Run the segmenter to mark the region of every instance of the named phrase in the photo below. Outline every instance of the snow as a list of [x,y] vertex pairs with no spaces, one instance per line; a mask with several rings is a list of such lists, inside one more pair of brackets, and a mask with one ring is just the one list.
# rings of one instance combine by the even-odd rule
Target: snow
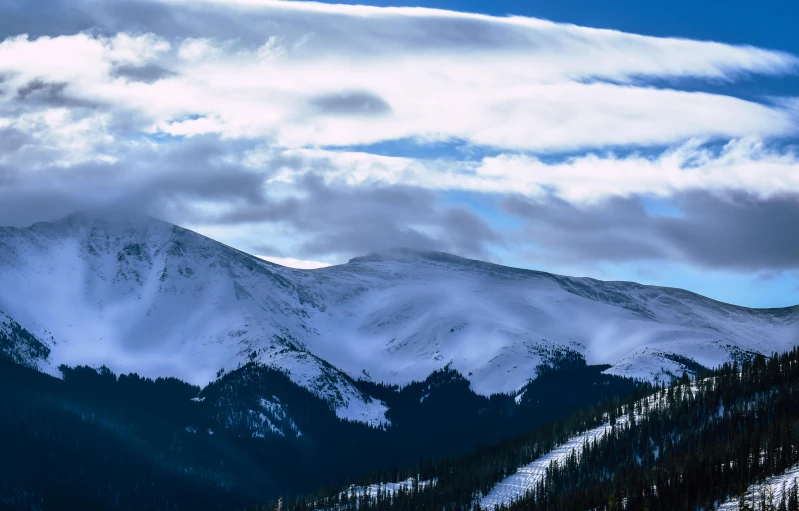
[[[366,495],[372,498],[376,498],[379,492],[390,494],[394,494],[402,490],[406,491],[411,490],[414,486],[415,482],[415,478],[409,478],[403,481],[374,484],[366,486],[362,486],[350,485],[346,490],[339,493],[337,498],[346,500],[353,497],[357,499],[356,504],[356,508],[360,506],[361,499]],[[417,480],[417,486],[420,490],[437,485],[437,479],[431,480]],[[325,508],[318,502],[314,508],[320,509],[337,510],[343,508],[340,506],[336,506]]]
[[[775,505],[778,505],[784,493],[790,490],[794,485],[799,484],[799,464],[790,468],[783,473],[767,479],[762,483],[753,485],[748,488],[745,497],[747,503],[752,504],[754,500],[758,505],[753,508],[758,508],[764,496],[773,496]],[[737,497],[726,502],[719,507],[719,511],[737,511],[739,500]]]
[[[479,501],[482,509],[491,509],[504,504],[509,504],[525,496],[528,491],[532,491],[545,477],[547,468],[554,462],[563,463],[574,453],[578,461],[585,445],[599,440],[612,431],[613,427],[625,427],[629,422],[629,417],[626,413],[616,418],[616,426],[613,426],[608,422],[573,437],[553,450],[530,463],[519,468],[517,472],[507,477],[493,487],[490,492]],[[641,413],[634,412],[636,419],[641,418],[644,414],[662,405],[666,401],[657,394],[641,400]],[[697,384],[692,384],[685,389],[692,392],[697,392]]]
[[219,369],[231,371],[254,356],[257,361],[286,370],[291,380],[325,399],[342,419],[362,421],[377,427],[386,424],[386,405],[358,390],[351,380],[368,374],[373,381],[401,385],[420,380],[448,365],[469,379],[472,389],[481,394],[517,393],[558,350],[574,350],[584,355],[589,364],[610,363],[609,373],[653,379],[681,373],[683,366],[667,356],[675,353],[711,367],[749,350],[771,354],[799,343],[799,309],[753,310],[720,303],[681,290],[559,276],[498,266],[439,253],[401,250],[355,259],[347,264],[312,270],[284,268],[238,251],[197,234],[151,218],[104,220],[84,214],[24,229],[0,228],[0,309],[51,347],[52,353],[40,369],[57,375],[58,364],[106,365],[116,372],[135,372],[147,377],[172,376],[203,386],[214,379]]
[[[395,493],[401,490],[407,491],[414,487],[414,478],[409,478],[403,481],[375,484],[367,486],[352,486],[346,491],[341,493],[342,497],[349,495],[353,495],[360,497],[367,495],[371,497],[376,497],[379,492]],[[436,484],[436,480],[418,480],[418,487],[420,490]]]
[[345,406],[336,408],[336,415],[343,420],[366,423],[374,427],[384,428],[390,426],[391,422],[385,415],[388,410],[387,406],[383,402],[370,398],[365,402],[358,399],[350,399]]
[[203,386],[214,379],[219,369],[232,370],[258,352],[258,360],[287,371],[294,382],[308,388],[330,403],[339,417],[379,426],[385,423],[386,406],[357,390],[347,376],[309,352],[298,338],[313,332],[297,286],[280,273],[295,271],[272,265],[170,224],[147,218],[118,223],[76,216],[54,224],[37,224],[28,229],[0,229],[0,308],[42,340],[52,339],[50,359],[39,368],[56,376],[58,364],[106,366],[117,372],[135,372],[150,378],[173,376]]
[[[295,422],[289,416],[284,405],[282,405],[276,397],[272,396],[272,399],[261,398],[259,402],[260,410],[250,410],[251,422],[250,426],[253,431],[253,437],[265,438],[266,433],[276,434],[285,437],[287,433],[293,436],[298,437],[303,436]],[[286,429],[279,427],[280,424],[286,425]],[[273,420],[279,424],[276,425]]]
[[538,483],[543,480],[547,469],[553,461],[563,462],[571,456],[572,452],[579,453],[586,441],[599,440],[611,430],[611,425],[607,423],[577,436],[529,464],[519,468],[517,472],[501,481],[485,496],[480,501],[481,509],[492,509],[503,504],[509,504],[514,501],[525,496],[527,492],[533,490]]

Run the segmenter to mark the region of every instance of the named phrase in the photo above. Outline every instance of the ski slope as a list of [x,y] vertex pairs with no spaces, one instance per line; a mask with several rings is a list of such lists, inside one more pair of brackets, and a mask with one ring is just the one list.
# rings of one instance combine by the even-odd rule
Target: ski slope
[[[353,496],[359,499],[367,496],[375,499],[379,493],[393,494],[402,491],[408,491],[414,488],[414,478],[409,478],[403,481],[374,484],[366,486],[357,486],[353,485],[344,492],[339,495],[343,498],[349,496]],[[438,480],[420,480],[416,483],[419,491],[435,485]]]
[[[563,463],[573,455],[579,461],[584,446],[600,440],[612,431],[614,427],[623,427],[630,423],[629,415],[625,412],[617,417],[615,426],[608,422],[573,437],[546,454],[526,465],[519,468],[517,472],[497,483],[479,502],[482,509],[490,510],[502,505],[507,505],[523,497],[529,492],[533,491],[540,482],[544,480],[547,469],[554,463]],[[641,401],[641,413],[634,412],[636,419],[642,418],[645,414],[657,409],[665,403],[665,396],[654,394]],[[681,388],[694,394],[698,389],[696,383]]]
[[[790,490],[795,485],[799,485],[799,464],[792,467],[783,473],[767,479],[762,483],[753,485],[749,487],[745,495],[745,501],[755,509],[759,509],[763,502],[769,503],[769,498],[773,498],[774,505],[778,505],[784,494]],[[719,507],[717,511],[737,511],[740,509],[738,504],[740,499],[734,498],[726,502]]]
[[480,501],[480,508],[490,510],[505,504],[509,504],[525,496],[528,491],[532,491],[538,483],[544,480],[547,468],[554,462],[562,462],[568,459],[573,453],[578,457],[585,443],[601,439],[612,429],[609,422],[574,437],[567,442],[529,464],[519,468],[517,472],[500,482],[485,496]]
[[[357,510],[365,498],[376,499],[379,493],[386,495],[391,495],[401,491],[409,491],[413,489],[415,483],[420,491],[428,488],[437,484],[437,480],[414,480],[414,478],[409,478],[403,481],[374,484],[366,486],[360,486],[352,485],[346,490],[338,494],[338,498],[345,503],[350,499],[355,499],[355,506]],[[336,511],[342,509],[349,509],[349,505],[336,505],[325,507],[317,501],[314,509],[332,511]]]

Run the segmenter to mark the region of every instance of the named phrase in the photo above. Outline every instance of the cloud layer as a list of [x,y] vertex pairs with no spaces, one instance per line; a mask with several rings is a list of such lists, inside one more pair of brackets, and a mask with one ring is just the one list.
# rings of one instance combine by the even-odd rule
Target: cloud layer
[[[0,223],[21,224],[97,205],[138,209],[225,235],[266,256],[333,262],[398,244],[502,260],[500,253],[533,238],[551,258],[607,260],[660,259],[740,269],[799,267],[795,247],[778,240],[798,210],[799,158],[795,144],[799,122],[799,99],[792,97],[730,95],[736,83],[798,74],[799,58],[768,49],[694,40],[659,38],[511,16],[503,18],[419,8],[385,8],[271,0],[46,0],[47,10],[9,1],[0,10],[0,111]],[[468,205],[448,203],[447,193],[480,194],[498,206],[499,220]],[[407,154],[385,155],[375,149],[400,142],[443,150],[423,158]],[[647,200],[669,200],[682,215],[653,217],[646,209]]]

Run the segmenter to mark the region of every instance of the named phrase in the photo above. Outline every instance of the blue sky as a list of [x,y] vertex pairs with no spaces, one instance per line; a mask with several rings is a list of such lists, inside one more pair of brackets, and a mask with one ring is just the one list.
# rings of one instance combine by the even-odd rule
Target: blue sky
[[[734,44],[751,45],[799,54],[799,39],[795,33],[799,12],[799,3],[786,0],[770,0],[754,3],[745,1],[713,2],[678,0],[667,5],[632,0],[597,2],[590,0],[539,1],[518,1],[441,0],[424,2],[377,1],[369,4],[383,6],[416,6],[481,13],[498,16],[511,15],[527,16],[591,27],[618,30],[648,35],[716,41]],[[688,265],[659,262],[655,264],[601,264],[593,267],[585,274],[602,278],[636,281],[685,288],[729,302],[764,307],[777,307],[799,303],[799,281],[794,274],[766,272],[752,274],[733,271],[698,269]],[[681,89],[719,92],[728,95],[755,100],[770,95],[799,96],[799,75],[774,77],[754,77],[738,82],[682,81]],[[460,144],[435,144],[421,145],[406,140],[379,144],[361,149],[388,155],[414,154],[422,157],[455,156],[463,150]],[[518,228],[518,219],[504,215],[494,205],[493,198],[475,197],[460,193],[446,194],[447,201],[466,205],[498,228]],[[679,215],[679,208],[667,199],[652,198],[642,200],[646,210],[654,215]],[[509,247],[500,251],[500,259],[510,265],[538,268],[523,256],[514,253],[520,247]],[[491,148],[472,148],[471,158],[492,154]],[[777,142],[786,145],[795,144],[797,139],[791,136]],[[545,155],[554,161],[573,155],[568,154]],[[573,272],[582,274],[585,270],[578,267]],[[616,151],[624,151],[625,147],[615,147]],[[355,4],[364,2],[341,2]]]
[[713,2],[555,1],[318,3],[271,0],[45,0],[41,3],[11,1],[0,4],[0,202],[0,223],[18,225],[55,218],[86,207],[124,208],[159,216],[275,261],[301,266],[346,262],[351,257],[396,246],[445,251],[504,264],[568,274],[681,287],[737,304],[766,307],[799,304],[799,244],[792,227],[799,222],[799,40],[793,33],[799,2]]
[[[799,5],[789,0],[767,0],[756,2],[741,0],[718,1],[708,0],[695,1],[687,0],[673,0],[667,4],[626,0],[611,0],[596,2],[591,0],[531,1],[516,1],[442,0],[426,2],[376,1],[369,4],[381,6],[418,6],[479,13],[502,16],[510,14],[542,18],[554,21],[598,28],[605,28],[656,36],[712,40],[738,44],[745,44],[794,52],[799,51],[799,44],[793,32],[796,20],[799,16]],[[363,2],[339,2],[357,4]]]

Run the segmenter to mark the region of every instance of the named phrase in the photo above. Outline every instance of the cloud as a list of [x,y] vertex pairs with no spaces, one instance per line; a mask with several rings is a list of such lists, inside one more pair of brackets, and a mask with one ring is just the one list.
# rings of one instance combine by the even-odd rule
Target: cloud
[[[0,12],[0,223],[18,225],[92,206],[131,208],[238,237],[245,249],[266,239],[280,251],[259,254],[327,262],[399,245],[493,259],[495,248],[522,242],[552,260],[673,260],[742,270],[795,268],[796,249],[789,240],[799,185],[799,154],[789,143],[799,127],[799,99],[782,97],[736,97],[722,93],[742,79],[797,74],[797,56],[748,46],[638,35],[511,16],[497,17],[418,8],[386,8],[272,0],[201,1],[175,0],[45,0],[46,10],[23,2],[5,2]],[[398,140],[452,144],[481,157],[472,159],[392,157],[368,153],[369,146]],[[506,213],[524,222],[519,232],[466,206],[445,205],[442,191],[477,192],[503,202]],[[645,206],[653,198],[673,202],[680,215],[653,215]],[[698,87],[680,90],[689,81]]]
[[386,185],[403,184],[434,190],[456,190],[497,194],[520,194],[541,199],[553,196],[570,203],[587,204],[620,197],[649,196],[667,197],[685,192],[703,190],[719,193],[737,191],[765,198],[799,190],[799,155],[794,147],[767,143],[757,137],[748,137],[721,144],[709,144],[702,140],[694,140],[656,152],[651,150],[646,154],[635,151],[620,155],[610,151],[547,159],[526,154],[504,153],[479,160],[423,159],[375,155],[363,152],[304,149],[285,152],[298,157],[301,165],[280,175],[283,180],[292,180],[292,172],[301,174],[307,171],[307,165],[317,165],[325,161],[327,180],[344,182],[351,186],[378,183]]
[[353,91],[351,92],[333,93],[323,94],[309,100],[309,104],[323,114],[334,115],[346,115],[367,116],[382,115],[391,111],[390,105],[380,97],[370,93],[361,91]]
[[17,88],[16,93],[16,98],[23,108],[34,109],[43,107],[48,108],[98,108],[102,106],[100,103],[88,99],[72,97],[65,92],[70,84],[66,83],[45,82],[39,79],[34,79]]
[[295,245],[296,253],[304,257],[317,257],[321,255],[334,255],[339,259],[401,247],[416,249],[446,251],[464,255],[491,258],[491,247],[504,243],[502,236],[476,214],[464,208],[443,206],[435,194],[417,188],[401,186],[384,187],[374,186],[353,188],[348,186],[326,184],[319,175],[308,173],[303,176],[296,191],[284,197],[269,200],[262,204],[235,207],[217,215],[200,214],[195,220],[201,223],[229,224],[236,225],[244,223],[276,223],[290,228],[300,241]]
[[177,74],[156,64],[151,63],[142,65],[121,65],[114,68],[111,73],[113,77],[119,77],[127,79],[131,81],[136,81],[151,84],[159,80],[171,77]]
[[29,136],[14,128],[3,127],[0,124],[0,154],[13,152],[18,150],[30,140]]
[[[653,145],[678,143],[692,137],[731,138],[755,135],[765,137],[796,133],[796,114],[783,103],[753,102],[723,95],[646,86],[646,79],[692,78],[731,81],[745,74],[785,74],[797,71],[797,58],[780,52],[717,43],[649,37],[516,17],[501,18],[426,9],[328,5],[309,2],[139,2],[143,17],[150,10],[176,22],[172,29],[155,22],[154,14],[139,26],[119,13],[135,4],[113,0],[107,3],[77,3],[85,10],[98,9],[93,18],[101,35],[84,33],[34,38],[19,34],[0,43],[0,71],[19,80],[69,84],[71,97],[114,105],[119,109],[134,109],[150,121],[151,130],[182,135],[181,125],[189,116],[209,119],[202,132],[234,137],[267,137],[286,147],[359,145],[399,139],[452,140],[507,150],[547,152],[618,145]],[[228,29],[211,37],[196,37],[196,26],[206,27],[210,15]],[[103,32],[128,25],[156,31],[151,33]],[[309,106],[329,115],[307,115]]]
[[[0,166],[0,225],[20,225],[64,216],[78,209],[116,209],[140,211],[185,225],[194,226],[202,232],[224,238],[242,226],[253,225],[254,233],[240,238],[236,245],[242,248],[275,257],[285,257],[286,252],[299,259],[340,261],[355,256],[400,246],[421,249],[443,250],[469,256],[492,258],[491,247],[503,243],[503,238],[478,215],[461,207],[445,206],[436,193],[415,187],[378,185],[350,187],[343,183],[328,183],[317,173],[324,173],[331,164],[323,159],[311,160],[263,147],[259,141],[251,140],[233,142],[214,135],[200,135],[190,139],[153,143],[137,140],[115,146],[114,158],[104,162],[85,161],[58,168],[52,163],[33,172]],[[271,227],[281,251],[268,250],[262,246],[263,233]],[[254,165],[250,158],[268,151],[268,163]],[[294,179],[287,182],[279,176],[288,170]]]
[[[6,168],[6,179],[0,179],[0,225],[23,225],[39,220],[64,216],[77,209],[109,207],[114,206],[172,218],[177,221],[186,220],[182,213],[202,204],[252,204],[264,201],[262,185],[269,174],[268,169],[256,172],[242,165],[240,152],[258,143],[250,141],[241,141],[235,144],[224,143],[210,135],[179,142],[153,143],[144,138],[115,143],[106,148],[110,154],[101,159],[100,149],[106,144],[101,141],[93,146],[80,148],[83,129],[93,130],[95,126],[88,122],[84,126],[76,127],[75,147],[70,159],[65,159],[65,151],[55,150],[53,156],[39,148],[30,154],[28,149],[42,141],[30,140],[29,135],[15,134],[19,141],[6,148],[0,142],[0,169]],[[68,130],[72,119],[57,119]]]
[[607,198],[646,195],[666,196],[692,190],[707,190],[714,191],[737,190],[763,197],[799,190],[799,155],[790,147],[770,146],[755,136],[731,141],[720,147],[704,145],[701,140],[693,140],[649,157],[634,153],[627,156],[618,156],[612,153],[601,154],[591,153],[550,164],[536,158],[522,155],[504,155],[484,159],[467,178],[475,188],[491,191],[509,192],[514,189],[530,195],[544,196],[549,190],[560,198],[572,202],[593,202]]
[[538,259],[567,264],[594,264],[600,262],[623,263],[642,260],[682,262],[697,266],[775,275],[781,271],[799,268],[799,239],[790,234],[799,220],[799,192],[763,200],[740,192],[721,196],[702,192],[677,194],[672,200],[681,213],[677,215],[658,215],[647,212],[646,198],[642,197],[609,200],[600,204],[580,207],[555,199],[536,201],[520,196],[507,197],[503,202],[507,213],[526,220],[517,239],[530,243]]
[[331,263],[309,260],[304,260],[293,258],[263,256],[257,256],[262,259],[283,266],[300,269],[316,269],[331,266]]

